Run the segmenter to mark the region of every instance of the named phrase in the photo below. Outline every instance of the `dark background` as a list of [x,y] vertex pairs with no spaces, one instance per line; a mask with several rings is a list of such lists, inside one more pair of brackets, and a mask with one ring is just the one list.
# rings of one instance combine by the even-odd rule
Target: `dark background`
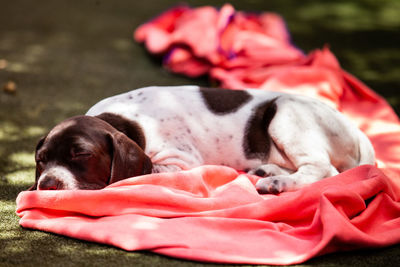
[[[15,198],[20,191],[26,189],[34,181],[34,168],[33,153],[37,140],[58,122],[70,116],[85,113],[88,108],[102,98],[139,87],[151,85],[176,85],[191,84],[208,85],[208,78],[192,79],[170,73],[161,67],[161,60],[149,55],[141,45],[135,43],[132,38],[133,30],[139,25],[179,2],[167,0],[126,1],[84,0],[44,0],[38,1],[26,0],[0,1],[0,265],[118,265],[125,264],[160,265],[195,264],[143,252],[128,253],[121,250],[44,233],[21,229],[18,224],[18,218],[15,214]],[[328,44],[341,63],[343,68],[353,74],[386,98],[396,111],[400,112],[400,0],[325,1],[305,0],[243,0],[230,2],[237,10],[254,11],[272,11],[281,14],[286,21],[294,44],[306,52]],[[397,246],[379,250],[338,253],[315,259],[306,264],[323,266],[390,265],[399,262],[400,248]],[[219,7],[226,1],[185,1],[193,6],[211,4]]]

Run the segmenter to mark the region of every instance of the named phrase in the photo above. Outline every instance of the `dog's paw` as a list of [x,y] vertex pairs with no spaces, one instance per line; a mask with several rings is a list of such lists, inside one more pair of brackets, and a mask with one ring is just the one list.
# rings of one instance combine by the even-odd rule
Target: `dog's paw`
[[279,175],[277,176],[273,176],[259,179],[256,184],[256,188],[259,193],[262,194],[279,194],[279,193],[292,190],[295,186],[296,182],[288,176]]
[[293,173],[287,169],[286,169],[274,164],[265,164],[253,169],[248,172],[248,174],[256,175],[262,178],[257,181],[256,186],[257,191],[261,194],[278,194],[285,191],[290,191],[296,186],[296,182],[289,176]]
[[283,175],[287,175],[291,174],[289,172],[274,164],[266,164],[250,170],[249,172],[248,170],[248,174],[260,176],[258,177],[267,177]]

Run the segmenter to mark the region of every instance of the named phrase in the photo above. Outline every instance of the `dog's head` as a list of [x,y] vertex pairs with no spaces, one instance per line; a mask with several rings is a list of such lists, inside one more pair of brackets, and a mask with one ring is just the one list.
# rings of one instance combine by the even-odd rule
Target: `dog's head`
[[[43,138],[38,142],[35,155],[36,165],[36,178],[35,183],[29,190],[93,189],[99,189],[117,181],[127,178],[144,174],[151,173],[152,165],[150,160],[145,154],[143,144],[139,144],[130,138],[123,132],[118,130],[99,116],[100,117],[80,116],[76,116],[62,122],[56,126]],[[123,120],[118,117],[105,115],[106,120],[110,118],[119,125],[124,125]],[[128,129],[129,125],[124,127]]]

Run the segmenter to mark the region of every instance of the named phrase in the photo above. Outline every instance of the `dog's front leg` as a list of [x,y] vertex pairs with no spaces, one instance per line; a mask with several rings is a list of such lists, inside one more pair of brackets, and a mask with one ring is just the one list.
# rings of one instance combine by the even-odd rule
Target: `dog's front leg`
[[150,157],[153,164],[152,173],[171,172],[176,172],[190,169],[196,166],[200,166],[203,162],[202,162],[200,157],[196,157],[197,153],[193,155],[184,151],[178,149],[172,148],[174,149],[164,149],[164,150],[154,154]]
[[153,166],[152,173],[156,173],[173,172],[177,172],[182,170],[182,168],[176,165],[168,165],[154,164]]

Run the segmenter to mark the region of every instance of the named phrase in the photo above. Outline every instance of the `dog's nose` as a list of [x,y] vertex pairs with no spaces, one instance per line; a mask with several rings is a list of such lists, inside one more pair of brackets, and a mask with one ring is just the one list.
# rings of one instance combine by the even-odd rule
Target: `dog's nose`
[[62,189],[63,184],[61,184],[63,183],[56,178],[57,177],[51,176],[45,176],[44,178],[40,180],[38,187],[39,190],[55,190]]

